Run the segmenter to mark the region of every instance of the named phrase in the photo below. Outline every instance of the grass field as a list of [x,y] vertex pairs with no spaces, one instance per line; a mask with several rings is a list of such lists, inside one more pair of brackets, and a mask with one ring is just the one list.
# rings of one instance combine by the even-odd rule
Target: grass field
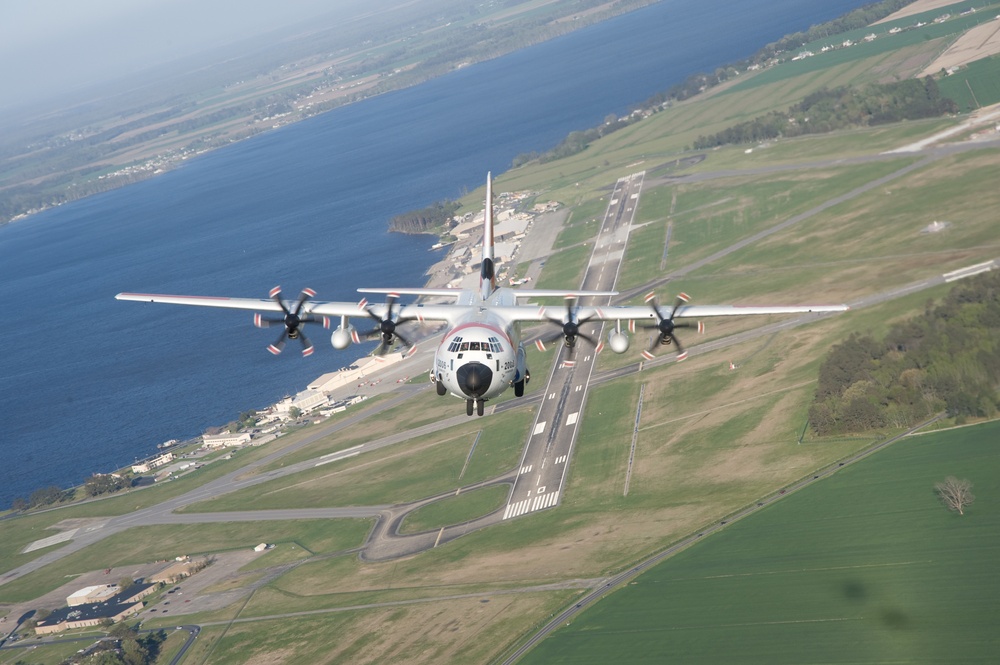
[[302,520],[290,522],[270,521],[214,524],[162,525],[138,527],[110,537],[14,581],[0,586],[0,602],[25,602],[54,589],[83,572],[124,565],[172,559],[181,554],[197,555],[241,548],[251,548],[260,542],[279,543],[295,543],[313,553],[329,553],[361,545],[373,525],[370,520],[346,520]]
[[[689,663],[735,662],[746,663],[995,663],[996,600],[1000,585],[994,569],[1000,550],[1000,423],[994,423],[906,439],[883,452],[764,509],[653,568],[545,640],[523,663],[660,663],[670,661]],[[944,509],[932,487],[948,474],[970,479],[978,498],[963,518]]]
[[[471,445],[482,426],[477,420],[465,420],[459,425],[380,450],[324,465],[283,478],[273,480],[208,501],[192,505],[188,509],[194,512],[242,510],[249,504],[258,509],[279,509],[306,505],[319,506],[373,505],[414,501],[493,477],[509,470],[517,463],[531,417],[530,410],[519,410],[496,416],[491,427],[484,430],[465,474],[459,479]],[[365,430],[362,426],[357,433],[364,440]],[[417,398],[411,405],[423,405],[423,401]]]
[[401,525],[400,533],[417,533],[450,525],[459,524],[487,514],[503,506],[510,491],[510,485],[499,485],[455,495],[446,499],[432,503],[408,514]]

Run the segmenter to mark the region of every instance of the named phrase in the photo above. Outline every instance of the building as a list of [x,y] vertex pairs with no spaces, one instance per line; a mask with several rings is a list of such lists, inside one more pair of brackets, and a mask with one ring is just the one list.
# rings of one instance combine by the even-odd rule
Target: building
[[179,581],[196,573],[207,565],[207,561],[204,559],[193,560],[187,559],[173,563],[154,575],[148,578],[151,583],[175,584]]
[[85,587],[75,592],[66,598],[67,605],[71,607],[88,604],[100,603],[105,601],[117,594],[121,589],[115,584],[103,584]]
[[226,433],[217,435],[202,435],[203,445],[208,448],[232,447],[246,445],[251,442],[251,435],[247,433],[231,434]]
[[148,473],[152,469],[165,465],[175,459],[174,454],[168,452],[153,458],[148,459],[133,465],[132,468],[133,473],[140,474]]
[[[151,583],[137,583],[122,592],[115,593],[102,602],[86,603],[57,609],[45,618],[38,621],[35,627],[36,635],[52,634],[76,628],[97,626],[107,621],[117,622],[139,612],[143,607],[142,599],[155,591],[156,585]],[[78,597],[81,592],[95,593],[110,588],[118,589],[117,585],[98,585],[83,589],[71,595],[70,598]]]

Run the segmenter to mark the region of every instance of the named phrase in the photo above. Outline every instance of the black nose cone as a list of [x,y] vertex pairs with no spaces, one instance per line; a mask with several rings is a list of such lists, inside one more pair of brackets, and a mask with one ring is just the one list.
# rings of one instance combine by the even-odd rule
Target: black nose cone
[[492,370],[485,365],[477,362],[473,362],[465,364],[458,368],[456,373],[459,385],[464,393],[471,398],[478,398],[485,394],[489,388],[492,381]]

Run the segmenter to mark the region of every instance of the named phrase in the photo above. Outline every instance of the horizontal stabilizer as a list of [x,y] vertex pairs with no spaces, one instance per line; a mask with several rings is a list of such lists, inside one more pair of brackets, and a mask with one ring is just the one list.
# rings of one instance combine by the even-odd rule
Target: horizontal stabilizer
[[382,294],[429,296],[442,296],[458,298],[464,291],[463,289],[453,288],[403,288],[399,289],[383,288],[357,288],[358,293],[378,294]]
[[614,296],[619,295],[619,291],[597,291],[575,290],[558,290],[536,289],[510,289],[518,297],[553,297],[576,298],[592,296]]

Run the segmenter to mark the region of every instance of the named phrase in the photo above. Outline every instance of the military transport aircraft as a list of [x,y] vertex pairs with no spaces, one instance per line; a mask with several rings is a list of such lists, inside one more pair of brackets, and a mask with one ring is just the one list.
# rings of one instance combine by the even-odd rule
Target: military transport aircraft
[[[273,354],[280,354],[287,339],[299,339],[304,357],[311,355],[315,349],[301,329],[306,324],[320,323],[330,328],[330,317],[341,317],[331,337],[332,346],[340,350],[369,339],[381,339],[374,353],[383,354],[398,341],[412,353],[416,348],[397,327],[407,322],[440,321],[448,326],[436,351],[430,377],[440,396],[450,393],[466,401],[466,414],[484,414],[484,403],[511,387],[520,398],[530,377],[518,324],[522,322],[549,322],[559,329],[535,343],[544,349],[544,342],[563,337],[568,365],[579,338],[601,350],[605,344],[580,330],[581,325],[592,320],[617,321],[608,336],[608,345],[616,353],[625,353],[631,343],[622,323],[633,332],[636,324],[656,331],[642,355],[650,360],[659,347],[673,345],[681,361],[688,355],[673,332],[680,327],[703,329],[701,322],[689,320],[703,317],[844,311],[848,306],[690,306],[686,294],[680,294],[672,308],[661,308],[654,294],[646,297],[647,306],[590,306],[580,304],[580,298],[618,295],[613,291],[514,289],[498,287],[494,259],[494,226],[492,178],[488,175],[479,290],[450,288],[361,288],[359,293],[384,295],[384,304],[370,304],[365,298],[358,302],[321,302],[311,300],[316,292],[305,288],[296,300],[282,300],[280,286],[271,290],[269,299],[262,299],[122,293],[115,296],[119,300],[252,310],[257,327],[283,326],[279,339],[267,347]],[[396,301],[403,295],[447,297],[454,301],[443,304],[401,304]],[[519,303],[520,298],[563,297],[566,304],[556,307]],[[370,330],[358,331],[351,322],[351,318],[370,319],[376,324]]]

